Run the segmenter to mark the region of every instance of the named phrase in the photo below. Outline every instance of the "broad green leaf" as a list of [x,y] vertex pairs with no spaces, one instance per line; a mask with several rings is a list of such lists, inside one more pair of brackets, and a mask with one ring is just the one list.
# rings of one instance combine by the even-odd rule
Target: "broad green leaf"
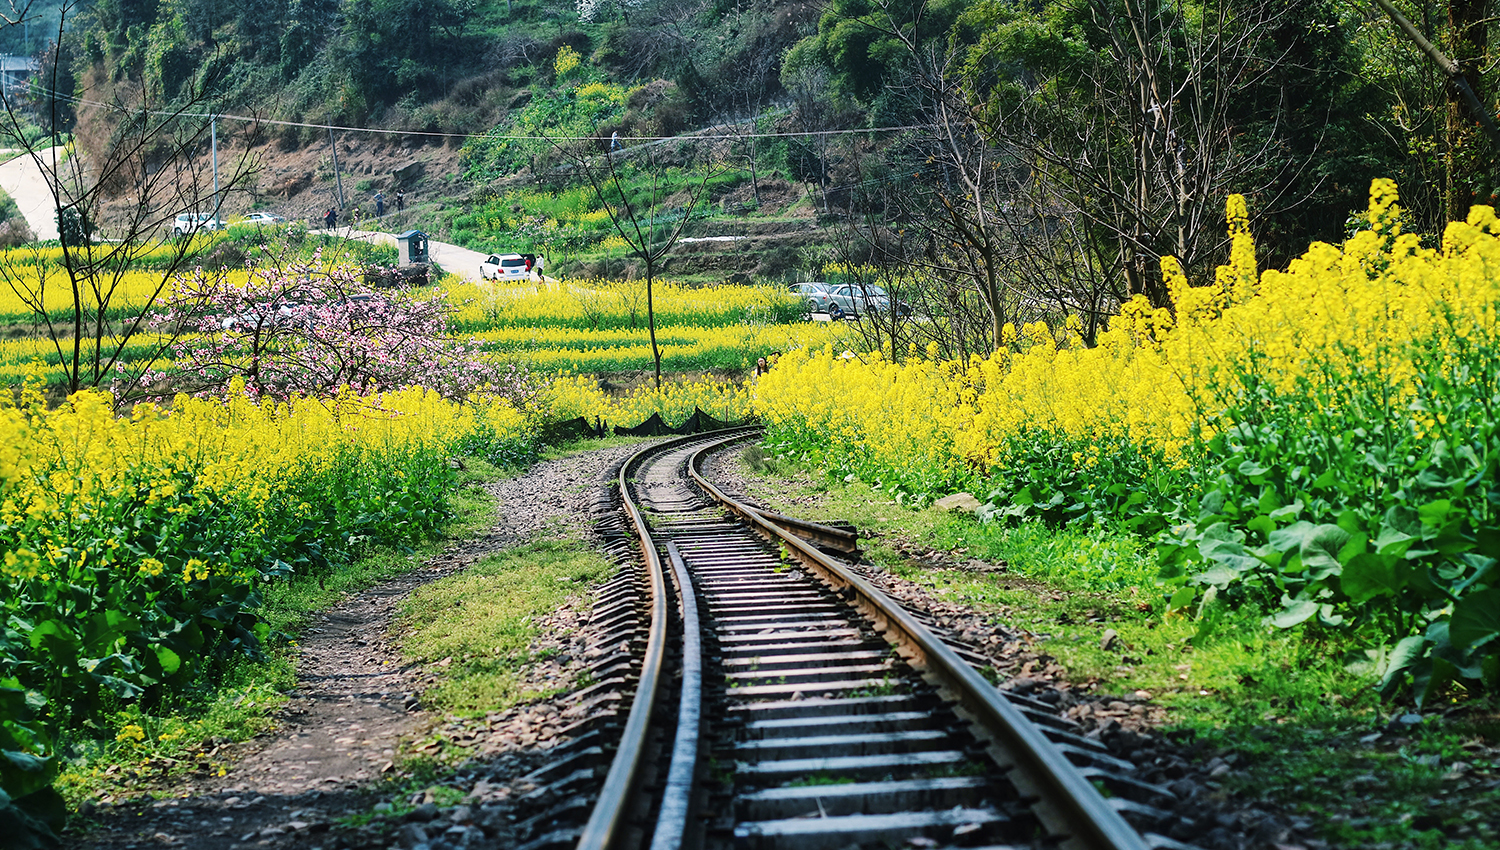
[[1265,514],[1260,514],[1249,520],[1246,524],[1246,529],[1268,535],[1277,528],[1275,521],[1269,516]]
[[1445,659],[1433,656],[1427,664],[1414,667],[1415,674],[1413,684],[1415,703],[1420,709],[1435,696],[1441,693],[1446,685],[1453,680],[1457,671],[1454,665]]
[[1465,649],[1481,646],[1500,635],[1500,587],[1493,587],[1468,594],[1455,603],[1449,625],[1449,637],[1456,648]]
[[1452,504],[1450,500],[1444,499],[1431,502],[1421,506],[1417,509],[1417,513],[1423,525],[1434,528],[1440,527],[1446,523]]
[[1179,611],[1184,609],[1193,602],[1197,595],[1197,589],[1194,587],[1183,587],[1176,591],[1169,599],[1168,608],[1171,611]]
[[1311,600],[1292,600],[1287,602],[1282,610],[1271,617],[1271,623],[1277,627],[1284,629],[1291,628],[1304,622],[1318,613],[1320,604]]
[[1304,566],[1310,570],[1331,570],[1335,575],[1341,567],[1338,556],[1342,547],[1350,541],[1352,535],[1335,525],[1323,524],[1315,527],[1302,538],[1300,553]]
[[1278,530],[1269,535],[1269,541],[1272,546],[1283,552],[1300,550],[1303,541],[1318,527],[1304,520],[1296,522]]
[[1376,552],[1383,555],[1403,556],[1412,544],[1416,541],[1416,537],[1387,524],[1383,524],[1375,541]]
[[1320,622],[1331,627],[1336,627],[1343,624],[1346,618],[1341,614],[1335,613],[1335,606],[1331,603],[1324,603],[1319,606],[1319,610],[1318,614]]
[[1354,557],[1367,551],[1369,541],[1367,535],[1362,532],[1352,534],[1348,540],[1340,549],[1338,553],[1338,560],[1340,564],[1345,564]]
[[1388,692],[1394,684],[1398,682],[1398,678],[1421,659],[1424,653],[1426,641],[1421,635],[1406,637],[1398,642],[1392,650],[1388,664],[1379,689],[1384,693]]
[[1215,564],[1193,578],[1197,583],[1210,585],[1214,587],[1226,587],[1240,578],[1240,573],[1233,569],[1222,564]]
[[1395,559],[1363,552],[1351,558],[1344,566],[1340,578],[1341,588],[1354,604],[1360,605],[1378,596],[1398,594],[1405,586],[1406,582],[1397,569]]
[[1269,514],[1282,507],[1282,503],[1278,495],[1274,489],[1268,487],[1262,493],[1257,502],[1257,508],[1261,513]]
[[1278,521],[1296,517],[1303,510],[1304,506],[1303,502],[1299,499],[1289,504],[1269,512],[1269,516],[1273,519]]
[[158,661],[161,666],[164,675],[169,676],[173,675],[180,669],[182,661],[179,655],[168,647],[158,644],[154,648]]
[[1462,557],[1462,561],[1475,570],[1470,577],[1454,585],[1450,590],[1456,595],[1462,595],[1471,587],[1477,584],[1488,583],[1493,570],[1500,561],[1493,558],[1469,552]]
[[1270,471],[1268,468],[1260,466],[1257,462],[1248,460],[1241,463],[1237,469],[1239,474],[1253,479],[1264,476]]

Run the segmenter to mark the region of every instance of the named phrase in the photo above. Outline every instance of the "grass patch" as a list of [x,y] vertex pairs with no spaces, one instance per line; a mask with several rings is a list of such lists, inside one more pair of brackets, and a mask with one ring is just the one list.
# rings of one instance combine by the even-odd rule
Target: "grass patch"
[[268,645],[262,661],[235,657],[211,679],[207,674],[194,688],[156,705],[123,704],[97,727],[71,734],[59,743],[65,763],[55,786],[75,810],[85,800],[120,799],[145,793],[176,794],[177,779],[188,774],[225,775],[231,754],[223,747],[273,729],[275,713],[286,703],[285,693],[296,686],[296,636],[319,610],[326,609],[346,596],[408,571],[442,551],[451,541],[471,538],[494,522],[495,504],[481,486],[503,474],[482,460],[466,458],[449,503],[454,515],[441,536],[412,549],[372,548],[321,577],[301,576],[268,587],[263,615],[274,630],[284,636]]
[[446,712],[471,715],[502,709],[521,701],[547,695],[526,691],[519,680],[519,668],[533,659],[530,647],[540,633],[535,620],[588,593],[589,587],[607,576],[612,568],[600,554],[575,539],[536,542],[485,557],[468,570],[419,589],[403,603],[401,629],[408,635],[402,648],[406,660],[420,663],[447,662],[445,675],[424,695],[429,704]]
[[[1168,711],[1169,733],[1194,738],[1204,759],[1233,750],[1244,762],[1223,780],[1226,791],[1307,817],[1328,841],[1344,846],[1495,848],[1500,845],[1494,813],[1500,810],[1500,771],[1489,748],[1500,746],[1500,728],[1493,703],[1464,694],[1463,719],[1443,720],[1429,713],[1426,722],[1397,731],[1389,720],[1412,709],[1380,700],[1373,677],[1348,672],[1341,661],[1352,647],[1326,631],[1272,629],[1253,614],[1210,609],[1203,618],[1167,618],[1161,592],[1155,587],[1155,554],[1138,538],[1095,528],[1051,528],[1036,522],[1017,526],[983,525],[968,516],[904,508],[879,490],[859,482],[846,482],[748,448],[744,460],[761,475],[755,498],[793,516],[855,523],[868,560],[948,601],[993,614],[1010,629],[1024,629],[1080,683],[1095,681],[1103,694],[1145,690]],[[1002,573],[961,569],[970,558],[1007,566]],[[1101,640],[1107,628],[1117,633],[1107,649]]]

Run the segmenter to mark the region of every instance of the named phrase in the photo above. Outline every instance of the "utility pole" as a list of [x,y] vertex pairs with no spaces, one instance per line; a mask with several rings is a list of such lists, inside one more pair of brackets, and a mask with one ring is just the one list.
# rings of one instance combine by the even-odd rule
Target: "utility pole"
[[332,151],[332,163],[336,181],[338,206],[340,210],[344,209],[345,203],[340,170],[337,157],[336,143],[334,137],[333,128],[329,127],[330,146]]
[[213,180],[214,206],[214,217],[218,219],[222,201],[220,197],[216,131],[217,115],[211,115],[211,156]]

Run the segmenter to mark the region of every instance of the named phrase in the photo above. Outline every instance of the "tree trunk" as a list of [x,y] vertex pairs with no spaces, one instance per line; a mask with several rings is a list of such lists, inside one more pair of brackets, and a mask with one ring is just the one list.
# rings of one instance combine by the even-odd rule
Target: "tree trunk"
[[[1446,88],[1446,145],[1448,154],[1445,164],[1445,220],[1463,220],[1473,203],[1488,203],[1495,188],[1492,184],[1492,151],[1457,86],[1451,83]],[[1487,102],[1480,70],[1484,66],[1489,0],[1449,0],[1449,53],[1481,104]],[[1485,197],[1474,197],[1478,189],[1484,190]]]

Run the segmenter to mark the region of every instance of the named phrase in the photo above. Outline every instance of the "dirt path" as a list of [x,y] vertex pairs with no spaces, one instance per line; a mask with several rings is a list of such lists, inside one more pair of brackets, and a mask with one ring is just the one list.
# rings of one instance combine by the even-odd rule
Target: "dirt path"
[[183,846],[219,850],[283,836],[289,839],[327,829],[332,819],[369,806],[356,792],[393,768],[398,742],[421,724],[415,672],[401,669],[399,652],[387,632],[398,603],[417,586],[452,573],[486,550],[482,542],[467,545],[462,555],[452,550],[413,572],[350,598],[317,618],[303,638],[297,690],[281,714],[281,726],[274,735],[233,748],[229,757],[240,759],[226,777],[188,776],[171,792],[185,796],[151,802],[139,800],[100,810],[100,827],[82,847],[129,849],[144,846]]
[[[394,768],[402,740],[431,728],[439,720],[421,709],[419,692],[432,671],[403,668],[391,626],[400,602],[416,587],[464,569],[487,554],[511,547],[536,535],[589,526],[586,493],[609,463],[631,448],[601,450],[538,464],[525,474],[488,485],[500,511],[495,525],[482,538],[458,542],[413,572],[349,598],[318,617],[302,636],[298,686],[281,715],[277,731],[213,756],[234,763],[226,777],[210,776],[206,770],[182,779],[158,799],[142,798],[100,807],[88,816],[93,825],[86,837],[67,836],[68,846],[104,850],[169,847],[227,850],[231,848],[312,848],[389,846],[386,834],[376,828],[367,835],[331,830],[335,819],[372,809],[371,787]],[[495,756],[532,747],[540,740],[535,713],[519,707],[505,713],[484,736],[486,754]],[[578,634],[576,617],[565,613],[541,638],[550,645]],[[572,678],[555,660],[539,665],[538,676]],[[476,809],[499,784],[475,788]],[[507,764],[496,764],[494,782],[512,778]]]

